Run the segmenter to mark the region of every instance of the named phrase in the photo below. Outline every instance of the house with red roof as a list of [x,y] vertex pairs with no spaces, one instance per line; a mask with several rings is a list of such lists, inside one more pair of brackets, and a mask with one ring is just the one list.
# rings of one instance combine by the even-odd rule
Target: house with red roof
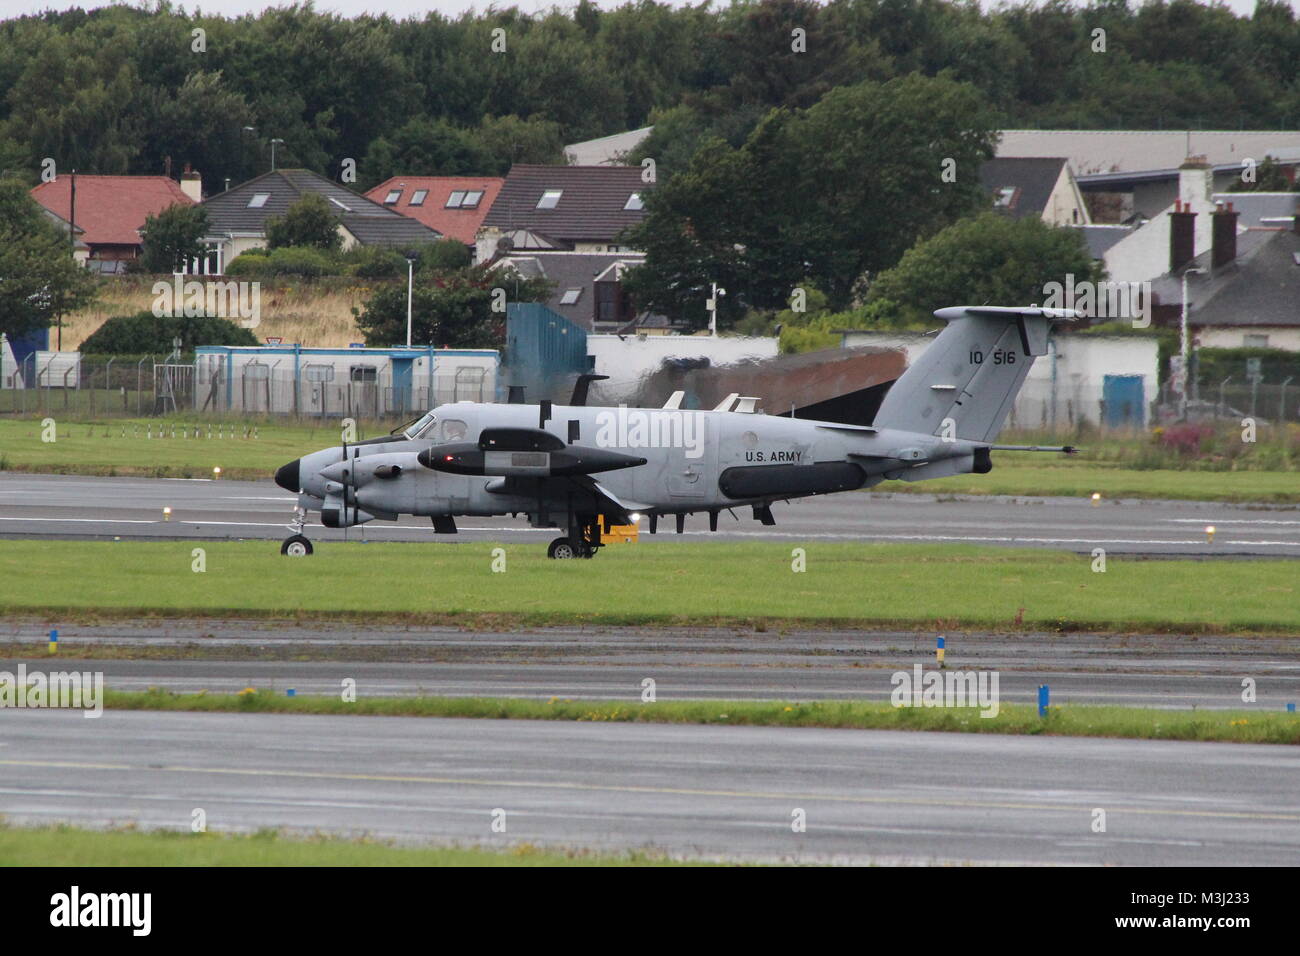
[[366,192],[366,197],[404,215],[415,219],[447,237],[456,239],[472,247],[475,243],[478,230],[501,189],[505,179],[497,177],[394,176]]
[[[97,271],[111,273],[120,272],[127,261],[138,258],[143,250],[140,232],[147,216],[154,215],[175,204],[191,205],[199,200],[201,184],[197,176],[187,177],[183,186],[167,176],[149,176],[68,174],[40,184],[31,190],[32,197],[51,214],[75,226],[77,237],[86,248],[75,253],[76,258]],[[73,202],[75,180],[75,209]]]

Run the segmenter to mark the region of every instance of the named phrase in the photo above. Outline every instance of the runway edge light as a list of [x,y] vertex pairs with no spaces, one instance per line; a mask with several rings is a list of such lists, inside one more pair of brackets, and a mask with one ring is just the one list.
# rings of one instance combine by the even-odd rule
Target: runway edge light
[[945,637],[941,635],[937,638],[936,651],[936,660],[939,667],[944,669],[945,665]]
[[58,635],[59,633],[57,629],[52,629],[49,631],[48,652],[51,654],[56,654],[58,650]]
[[1040,718],[1046,718],[1049,705],[1049,685],[1044,684],[1039,686],[1038,691],[1038,714]]

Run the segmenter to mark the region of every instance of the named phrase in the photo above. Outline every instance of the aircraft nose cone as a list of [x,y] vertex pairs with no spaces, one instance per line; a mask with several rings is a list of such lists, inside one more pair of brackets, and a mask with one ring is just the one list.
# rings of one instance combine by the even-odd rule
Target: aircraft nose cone
[[288,491],[297,494],[301,491],[300,478],[300,459],[297,459],[280,467],[276,472],[274,478],[276,484]]

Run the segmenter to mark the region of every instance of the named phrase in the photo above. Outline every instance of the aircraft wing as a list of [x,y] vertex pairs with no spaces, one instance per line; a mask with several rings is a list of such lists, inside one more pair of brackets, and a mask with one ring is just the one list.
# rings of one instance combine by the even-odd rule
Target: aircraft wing
[[835,424],[820,424],[816,427],[820,429],[863,434],[874,434],[878,430],[873,427],[853,425],[849,424]]
[[582,508],[606,515],[617,523],[631,523],[630,513],[652,510],[652,505],[620,498],[589,475],[567,475],[548,477],[498,477],[487,485],[488,492],[545,498],[552,503],[554,508],[560,509],[567,503],[572,504],[575,497],[585,499]]
[[607,503],[600,512],[624,524],[631,523],[630,513],[649,510],[653,507],[648,504],[621,499],[589,475],[570,477],[564,480],[577,484],[600,501]]

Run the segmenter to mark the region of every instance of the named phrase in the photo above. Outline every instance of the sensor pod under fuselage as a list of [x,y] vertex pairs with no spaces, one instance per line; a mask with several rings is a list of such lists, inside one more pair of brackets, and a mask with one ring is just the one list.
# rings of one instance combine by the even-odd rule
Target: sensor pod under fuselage
[[644,465],[648,460],[605,449],[574,446],[567,446],[560,450],[484,450],[477,444],[461,444],[434,446],[419,453],[417,459],[421,465],[436,471],[462,475],[516,477],[555,477],[584,475]]

